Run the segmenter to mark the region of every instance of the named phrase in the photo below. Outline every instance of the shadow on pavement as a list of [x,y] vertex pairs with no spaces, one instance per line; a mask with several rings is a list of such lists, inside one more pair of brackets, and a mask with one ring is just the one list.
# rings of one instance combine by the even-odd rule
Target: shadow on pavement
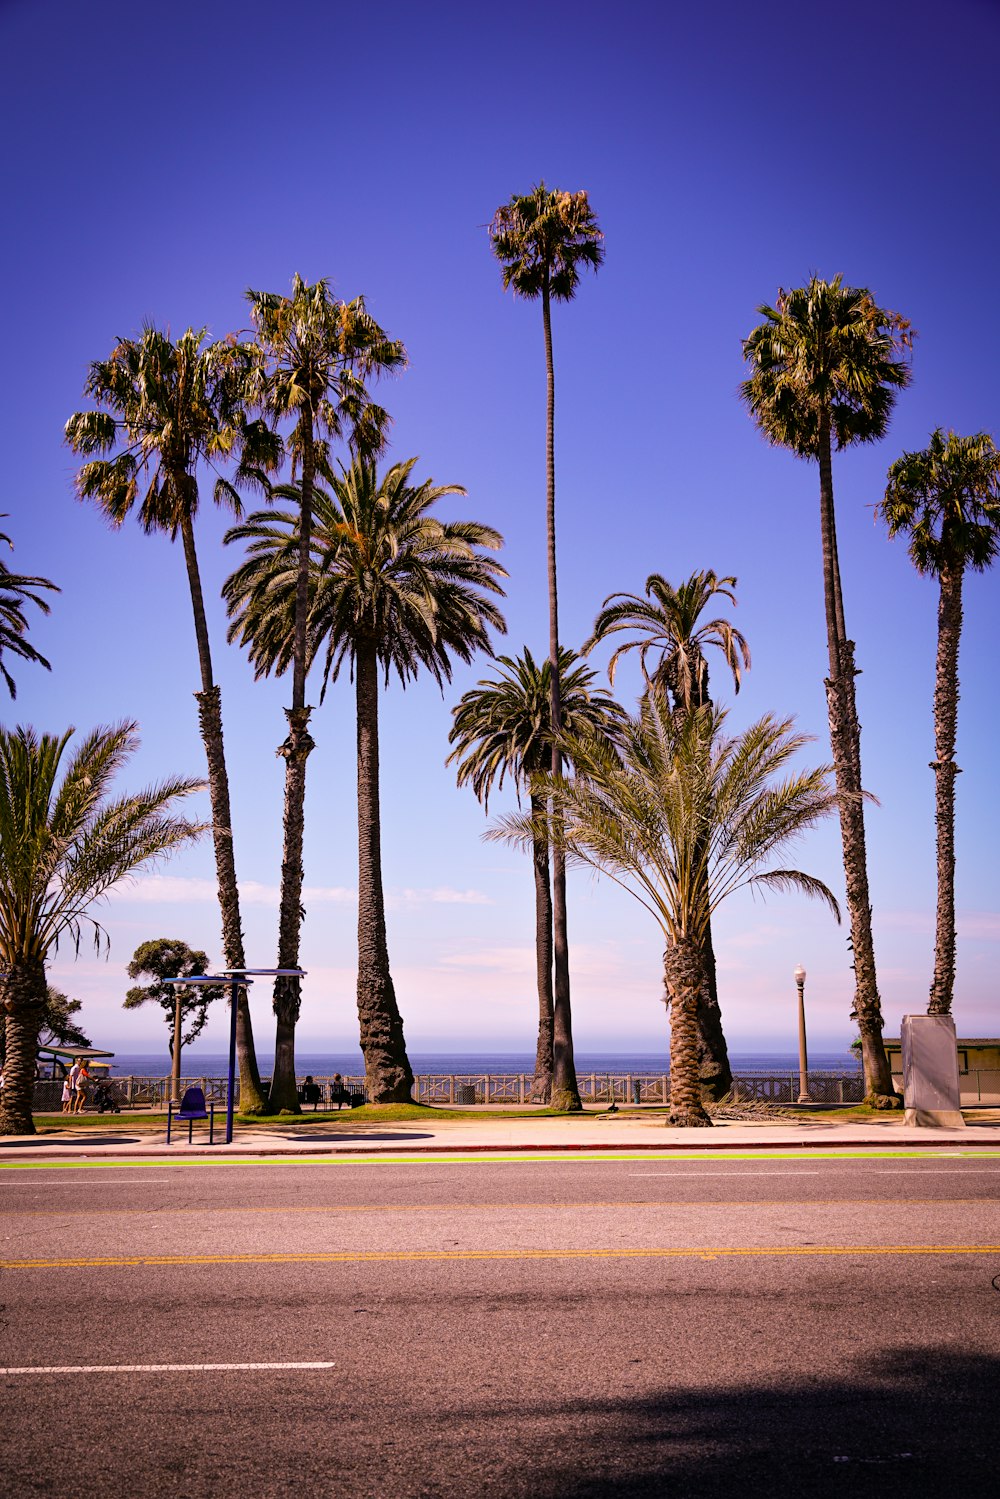
[[[741,1493],[904,1496],[908,1499],[953,1499],[956,1495],[995,1492],[996,1433],[1000,1410],[1000,1359],[935,1351],[892,1350],[855,1371],[819,1372],[796,1381],[755,1383],[751,1374],[741,1385],[663,1390],[659,1395],[566,1403],[547,1401],[536,1385],[524,1408],[526,1424],[537,1427],[537,1458],[529,1475],[494,1469],[490,1494],[548,1499],[711,1499]],[[489,1425],[503,1418],[494,1407],[450,1414],[457,1427],[471,1420],[488,1440]],[[991,1291],[996,1307],[1000,1325],[1000,1296]],[[520,1431],[516,1445],[522,1446],[528,1433]]]
[[118,1146],[138,1144],[159,1137],[143,1133],[131,1135],[113,1134],[102,1132],[89,1132],[85,1134],[75,1134],[61,1133],[49,1135],[38,1135],[4,1139],[0,1137],[0,1154],[7,1150],[24,1149],[35,1149],[40,1147],[93,1146],[113,1145]]
[[281,1139],[302,1144],[304,1147],[314,1142],[318,1143],[373,1141],[396,1141],[419,1140],[434,1138],[433,1133],[426,1131],[374,1129],[359,1129],[349,1130],[343,1129],[310,1131],[306,1134],[300,1130],[286,1133],[270,1128],[266,1131],[268,1139]]

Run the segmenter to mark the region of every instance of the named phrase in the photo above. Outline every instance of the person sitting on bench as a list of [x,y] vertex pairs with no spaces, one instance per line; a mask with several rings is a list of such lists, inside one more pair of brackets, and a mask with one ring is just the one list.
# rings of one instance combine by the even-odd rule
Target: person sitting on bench
[[315,1112],[321,1097],[321,1089],[314,1081],[312,1075],[307,1075],[300,1091],[300,1099],[303,1104],[312,1104]]

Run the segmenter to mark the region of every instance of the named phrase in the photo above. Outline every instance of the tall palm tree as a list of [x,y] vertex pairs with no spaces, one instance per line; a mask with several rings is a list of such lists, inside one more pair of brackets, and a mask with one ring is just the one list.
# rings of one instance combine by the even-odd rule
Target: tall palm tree
[[990,434],[983,432],[965,437],[935,429],[927,449],[905,454],[889,468],[887,489],[879,508],[892,537],[907,536],[909,555],[919,573],[939,579],[938,629],[934,702],[935,754],[934,762],[937,842],[937,900],[934,969],[928,1009],[931,1014],[951,1014],[955,969],[955,779],[959,771],[955,758],[959,690],[958,661],[963,614],[962,597],[964,571],[985,571],[1000,554],[1000,455]]
[[[608,663],[609,680],[612,684],[620,657],[637,650],[643,676],[650,689],[666,693],[679,720],[711,704],[706,646],[717,646],[733,677],[735,692],[740,691],[741,669],[750,667],[750,651],[744,636],[724,617],[700,623],[702,613],[713,597],[727,598],[735,607],[735,576],[720,577],[712,570],[695,573],[675,589],[661,574],[651,574],[646,581],[645,596],[618,594],[607,597],[583,652],[588,653],[602,640],[625,631],[632,637],[617,645]],[[721,1018],[714,950],[710,922],[705,941],[708,978],[704,1000],[698,1015],[701,1086],[717,1101],[732,1088],[732,1075]],[[656,660],[649,670],[650,656]]]
[[[549,614],[550,714],[556,730],[551,749],[551,774],[560,774],[559,732],[561,728],[558,607],[556,559],[554,426],[555,392],[551,321],[551,301],[570,301],[575,296],[582,268],[598,269],[604,260],[603,237],[585,191],[573,193],[548,190],[542,180],[528,195],[515,195],[497,209],[490,227],[491,248],[502,268],[503,287],[526,299],[541,298],[547,383],[546,430],[546,517]],[[564,851],[557,839],[553,849],[554,1012],[554,1083],[552,1102],[555,1108],[577,1111],[581,1109],[573,1056]]]
[[[35,604],[44,615],[50,612],[48,603],[38,596],[37,589],[44,589],[59,592],[58,586],[45,578],[15,574],[0,561],[0,671],[11,698],[16,698],[16,685],[3,660],[4,652],[51,670],[50,663],[26,638],[28,623],[23,607],[25,602]],[[0,544],[5,543],[13,551],[13,543],[5,533],[0,532]]]
[[[454,657],[467,663],[477,649],[490,649],[489,630],[504,631],[504,619],[489,595],[502,595],[503,566],[485,553],[499,549],[502,539],[494,529],[471,521],[442,522],[430,513],[443,496],[466,493],[459,485],[409,484],[416,459],[396,464],[380,475],[372,459],[359,458],[332,477],[330,494],[314,483],[311,499],[310,582],[306,665],[322,655],[323,693],[347,661],[356,686],[358,791],[359,909],[358,1011],[369,1098],[376,1104],[408,1101],[413,1081],[389,964],[382,879],[379,780],[379,673],[395,673],[403,685],[426,669],[439,685],[450,679]],[[248,542],[248,559],[226,583],[224,591],[233,620],[230,635],[247,646],[258,676],[295,668],[301,519],[300,486],[281,486],[274,498],[294,501],[292,510],[257,513],[229,532],[228,540]]]
[[776,305],[757,308],[764,320],[742,344],[751,373],[740,389],[746,406],[769,442],[819,464],[820,512],[829,673],[826,685],[832,753],[836,776],[855,982],[854,1014],[861,1036],[867,1102],[876,1107],[899,1107],[883,1042],[881,1004],[877,981],[866,856],[859,722],[856,709],[854,643],[847,636],[837,547],[831,450],[879,440],[886,432],[897,391],[908,386],[912,374],[904,355],[914,337],[906,318],[878,306],[868,289],[844,286],[839,275],[829,282],[814,276],[805,287],[779,292]]
[[111,798],[111,782],[139,745],[135,724],[126,722],[115,727],[95,729],[63,763],[72,728],[60,736],[38,735],[32,727],[0,728],[0,964],[5,976],[0,987],[6,1019],[6,1056],[0,1114],[0,1134],[33,1133],[32,1095],[38,1034],[45,1021],[48,997],[46,961],[62,939],[78,948],[85,929],[89,927],[99,949],[107,941],[100,924],[88,913],[95,902],[128,875],[199,836],[205,826],[177,816],[172,808],[177,799],[203,788],[203,782],[174,777],[134,794]]
[[[294,464],[302,476],[296,493],[300,511],[292,659],[292,702],[286,713],[289,733],[277,751],[286,763],[277,968],[298,968],[302,912],[304,814],[307,758],[315,744],[308,729],[312,709],[304,699],[309,657],[307,634],[313,494],[316,472],[327,460],[329,439],[346,438],[354,452],[374,454],[383,448],[389,419],[385,410],[370,399],[367,380],[406,364],[403,344],[389,338],[367,311],[362,297],[348,303],[334,299],[326,278],[311,285],[294,276],[291,296],[249,290],[246,294],[258,340],[270,363],[261,391],[262,406],[276,419],[290,417],[295,421],[290,444]],[[270,1102],[274,1109],[299,1111],[294,1058],[294,1036],[301,1000],[298,978],[278,978],[274,987],[276,1038]]]
[[[235,483],[217,471],[214,475],[213,502],[239,515],[241,508],[238,487],[279,462],[281,445],[264,423],[247,419],[247,402],[258,357],[254,346],[233,340],[209,341],[206,329],[189,329],[176,341],[149,324],[138,339],[119,339],[108,358],[91,363],[84,391],[98,409],[75,413],[66,424],[66,440],[73,451],[87,458],[75,478],[79,498],[93,501],[113,527],[119,529],[133,510],[146,534],[158,533],[181,539],[192,607],[202,689],[195,696],[208,767],[216,871],[226,965],[237,970],[246,966],[234,848],[230,792],[223,732],[221,693],[215,679],[194,530],[200,499],[197,469],[239,457]],[[265,1109],[246,994],[241,991],[236,1018],[242,1110],[257,1114]]]
[[[767,867],[772,856],[828,814],[836,804],[825,768],[796,772],[785,767],[809,739],[793,731],[791,721],[764,717],[736,738],[724,736],[725,712],[708,706],[679,719],[661,694],[647,694],[625,729],[618,750],[606,739],[591,737],[571,745],[577,773],[573,779],[539,775],[535,783],[539,791],[550,795],[559,813],[559,834],[571,856],[612,878],[644,906],[658,923],[665,939],[664,980],[670,1019],[671,1123],[689,1126],[709,1125],[699,1078],[697,1015],[707,984],[706,933],[712,915],[724,899],[740,888],[799,889],[824,899],[840,920],[835,899],[822,882],[797,870]],[[508,816],[499,822],[492,836],[524,844],[534,836],[531,816]]]
[[[519,793],[528,791],[532,817],[532,857],[535,883],[536,969],[539,1019],[531,1102],[546,1104],[551,1098],[553,1063],[552,910],[548,835],[544,827],[545,804],[531,789],[531,777],[551,765],[551,725],[550,662],[537,665],[527,647],[520,658],[497,657],[497,673],[464,694],[456,708],[449,740],[455,747],[446,763],[457,763],[457,784],[469,784],[488,813],[489,792],[509,777]],[[560,649],[560,702],[564,731],[572,736],[588,731],[614,738],[626,714],[608,693],[594,686],[595,675],[569,649]]]

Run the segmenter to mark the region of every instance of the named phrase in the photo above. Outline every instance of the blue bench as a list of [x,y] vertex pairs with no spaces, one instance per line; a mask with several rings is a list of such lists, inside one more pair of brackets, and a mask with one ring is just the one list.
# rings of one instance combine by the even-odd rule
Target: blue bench
[[192,1143],[193,1124],[196,1120],[209,1119],[209,1143],[214,1145],[214,1104],[206,1106],[205,1096],[201,1087],[192,1087],[187,1089],[183,1095],[179,1108],[175,1115],[173,1099],[168,1103],[167,1144],[171,1143],[172,1122],[176,1120],[188,1121],[189,1131],[188,1143]]

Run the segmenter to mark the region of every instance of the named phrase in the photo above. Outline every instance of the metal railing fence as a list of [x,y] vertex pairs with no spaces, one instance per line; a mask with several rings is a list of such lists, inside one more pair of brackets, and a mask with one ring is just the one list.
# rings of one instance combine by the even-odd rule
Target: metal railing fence
[[[533,1076],[529,1073],[467,1073],[463,1074],[421,1074],[414,1078],[413,1099],[419,1103],[452,1106],[497,1105],[528,1106]],[[603,1103],[665,1105],[669,1103],[669,1072],[634,1072],[627,1073],[579,1072],[577,1078],[581,1099],[586,1105]],[[795,1103],[799,1095],[799,1072],[776,1071],[762,1072],[742,1071],[734,1076],[733,1097],[738,1102],[758,1101],[779,1104]],[[813,1101],[824,1104],[851,1104],[863,1099],[863,1080],[861,1072],[809,1071],[807,1088]],[[132,1076],[112,1078],[121,1105],[134,1108],[165,1108],[171,1092],[171,1076]],[[960,1078],[962,1105],[1000,1106],[1000,1070],[972,1069]],[[207,1102],[225,1105],[227,1081],[224,1076],[183,1076],[180,1090],[193,1086],[202,1087]],[[36,1082],[35,1109],[57,1107],[61,1083]],[[318,1109],[336,1107],[333,1077],[313,1077],[321,1092]],[[345,1091],[365,1091],[365,1076],[344,1074],[339,1083]],[[902,1076],[894,1074],[894,1081],[902,1092]]]

